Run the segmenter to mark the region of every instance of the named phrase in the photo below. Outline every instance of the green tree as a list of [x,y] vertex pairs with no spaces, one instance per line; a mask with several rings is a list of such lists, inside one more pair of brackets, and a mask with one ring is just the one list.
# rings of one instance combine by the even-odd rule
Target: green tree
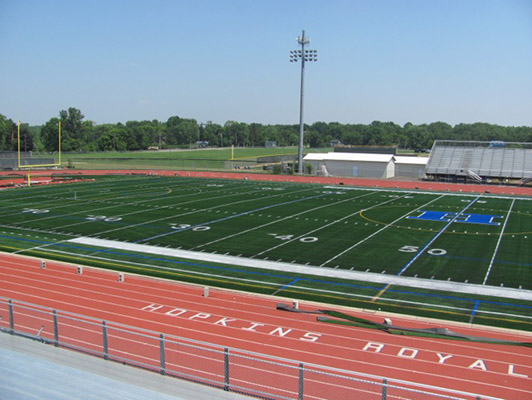
[[233,121],[227,121],[224,126],[226,134],[230,139],[232,144],[236,146],[244,146],[249,145],[249,128],[247,124]]
[[[30,132],[29,126],[26,124],[20,124],[20,152],[29,152],[33,150],[34,145],[32,136]],[[18,139],[15,141],[13,141],[11,151],[17,151],[19,144],[18,145]]]
[[203,128],[201,135],[201,139],[209,142],[209,146],[218,146],[223,147],[223,141],[224,129],[221,125],[210,122],[208,122]]
[[16,137],[17,127],[15,123],[11,119],[7,119],[5,116],[0,114],[0,151],[4,151],[11,150],[13,146],[13,143],[16,143]]
[[57,118],[52,118],[41,128],[41,140],[44,146],[45,150],[49,152],[53,152],[58,151],[59,140],[58,133],[58,125],[61,121]]
[[67,110],[61,110],[59,114],[62,127],[62,142],[61,146],[63,151],[80,151],[84,148],[88,138],[88,125],[83,125],[83,120],[84,116],[78,108],[71,107]]

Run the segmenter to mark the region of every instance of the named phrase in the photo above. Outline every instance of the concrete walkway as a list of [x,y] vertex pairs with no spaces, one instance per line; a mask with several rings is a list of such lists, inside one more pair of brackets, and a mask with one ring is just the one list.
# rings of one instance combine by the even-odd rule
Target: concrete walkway
[[155,373],[67,350],[58,348],[28,339],[10,335],[6,333],[0,333],[0,399],[5,400],[103,400],[210,400],[214,399],[229,400],[244,400],[248,397],[201,385],[159,375]]

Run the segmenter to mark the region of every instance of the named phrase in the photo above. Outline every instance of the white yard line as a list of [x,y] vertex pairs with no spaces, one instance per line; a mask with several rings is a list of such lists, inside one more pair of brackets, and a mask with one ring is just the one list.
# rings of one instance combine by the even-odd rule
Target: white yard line
[[199,245],[194,248],[199,248],[221,241],[237,236],[274,224],[311,212],[322,208],[329,207],[350,201],[363,197],[368,196],[373,193],[368,193],[360,196],[353,197],[333,203],[331,203],[320,206],[310,209],[285,217],[281,219],[266,223],[246,230],[217,239],[210,242]]
[[422,205],[402,216],[398,218],[382,228],[365,238],[338,254],[321,264],[320,267],[322,267],[337,258],[348,252],[381,232],[394,224],[408,215],[440,199],[444,196],[443,194],[438,197],[425,204]]
[[484,279],[482,285],[485,285],[488,279],[491,270],[495,260],[498,250],[500,244],[503,237],[506,226],[512,210],[515,202],[515,199],[513,199],[502,228],[493,254],[487,271]]
[[[155,210],[163,209],[167,209],[170,207],[166,205],[164,206],[155,206],[148,209],[144,209],[123,214],[113,215],[113,217],[123,217]],[[151,199],[123,204],[114,204],[108,207],[104,207],[97,210],[103,210],[108,208],[112,208],[128,206],[132,205],[135,206],[139,205],[142,203],[158,200],[153,198]],[[81,224],[91,223],[94,221],[85,221],[81,223],[79,222],[58,227],[62,229],[71,226],[78,226]],[[202,200],[209,200],[221,198],[226,197],[234,196],[234,193],[222,196],[217,196],[205,198]],[[186,194],[174,196],[173,195],[172,199],[176,199],[182,197],[200,194],[196,192],[197,193]],[[199,200],[196,199],[177,204],[178,206],[182,206],[191,203],[195,203]],[[197,212],[197,210],[185,213],[176,215],[173,216],[179,216],[186,215]],[[116,230],[116,229],[97,233],[98,235],[110,232]],[[127,226],[119,228],[120,229],[128,228]],[[67,214],[70,215],[79,214],[77,213]],[[80,212],[81,213],[87,210]]]
[[[35,202],[24,203],[25,208],[45,208],[50,210],[63,207],[65,203],[52,207],[46,205],[49,203],[56,204],[59,202],[63,202],[73,200],[64,196],[58,198],[54,197],[50,198],[49,194],[45,193],[41,194],[47,199],[43,202],[42,200]],[[86,203],[91,204],[98,201],[115,201],[125,197],[121,195],[103,199],[99,198],[85,198],[76,200],[76,204],[82,204]],[[109,190],[108,187],[114,187],[112,186],[102,185],[100,190]],[[20,207],[20,205],[16,206],[12,206],[4,207],[4,209],[11,208]],[[52,193],[51,196],[56,196],[62,192],[57,193]],[[49,218],[53,218],[58,216],[50,216]],[[36,220],[26,221],[27,222],[32,222]],[[12,201],[12,199],[5,199],[7,200]],[[49,185],[48,188],[52,188]],[[60,188],[64,190],[64,187]],[[95,194],[99,195],[98,193]]]
[[291,243],[304,237],[313,234],[313,233],[323,229],[340,222],[357,214],[363,211],[369,210],[374,208],[397,200],[402,197],[398,197],[374,205],[370,207],[358,210],[348,215],[331,222],[325,225],[323,225],[317,228],[300,235],[290,240],[286,241],[268,249],[256,254],[257,256],[276,249],[287,244]]
[[[121,227],[104,231],[98,233],[98,235],[116,231],[124,229],[128,229],[161,221],[169,219],[188,215],[207,211],[212,210],[219,208],[252,201],[256,201],[261,200],[265,198],[271,198],[281,196],[288,194],[288,193],[279,193],[281,194],[272,195],[264,197],[257,197],[250,199],[242,200],[229,203],[226,203],[211,207],[199,209],[184,213],[167,216],[160,218],[147,221],[141,223],[128,225]],[[234,196],[236,194],[235,193],[225,196],[214,197],[207,199],[216,199],[224,197]],[[297,193],[304,192],[311,189],[305,189],[289,193]],[[252,193],[253,192],[247,192],[243,194]],[[181,203],[186,205],[188,203]],[[162,208],[168,208],[167,206]]]
[[401,269],[397,275],[402,275],[433,243],[446,231],[449,226],[453,223],[470,207],[479,199],[482,197],[479,195],[474,199],[465,207],[458,213],[438,232],[422,249],[418,251],[408,263]]
[[184,228],[172,230],[172,231],[159,234],[140,240],[136,241],[136,243],[143,242],[147,242],[151,240],[166,236],[173,235],[180,232],[185,231],[199,227],[208,227],[213,224],[226,221],[232,219],[259,212],[264,212],[269,209],[295,203],[314,199],[326,196],[325,194],[321,194],[313,196],[299,198],[295,200],[291,200],[286,202],[278,203],[273,204],[250,210],[239,213],[235,213],[235,212],[231,215],[216,219],[207,221],[189,226]]
[[314,267],[304,265],[221,255],[208,253],[174,249],[116,241],[97,239],[85,237],[81,237],[67,241],[70,243],[74,243],[100,247],[173,257],[226,264],[230,266],[241,266],[309,275],[336,278],[396,285],[427,289],[501,297],[532,301],[532,291],[500,287],[495,287],[455,282],[450,282],[373,273]]
[[[94,210],[92,208],[89,210],[85,209],[81,211],[67,214],[53,215],[28,221],[24,221],[24,223],[32,222],[36,221],[40,222],[46,220],[56,218],[66,217],[79,214],[83,214],[88,215],[87,212],[99,212],[102,210],[119,207],[134,206],[149,202],[158,200],[158,198],[151,198],[149,199],[117,204],[112,204],[108,206],[100,207]],[[63,229],[72,226],[78,226],[83,223],[91,223],[94,221],[89,221],[79,222],[60,226],[57,226],[57,229]],[[198,196],[198,191],[193,193],[173,195],[172,199],[189,196]],[[79,202],[77,200],[76,204],[90,203],[91,206],[99,200],[97,199],[90,200]],[[125,198],[124,196],[119,196],[104,200],[102,201],[115,201],[118,199]],[[132,213],[119,215],[118,216],[130,215],[130,214],[146,212],[146,210],[140,210]],[[168,206],[160,206],[154,207],[151,210],[155,209],[168,208]],[[214,199],[220,197],[227,197],[225,196],[214,196],[205,200]],[[182,204],[194,203],[198,200],[191,200]],[[60,208],[64,206],[64,204],[61,205],[54,208]],[[228,196],[234,196],[234,193],[227,195]],[[97,233],[100,234],[105,233],[108,231]]]

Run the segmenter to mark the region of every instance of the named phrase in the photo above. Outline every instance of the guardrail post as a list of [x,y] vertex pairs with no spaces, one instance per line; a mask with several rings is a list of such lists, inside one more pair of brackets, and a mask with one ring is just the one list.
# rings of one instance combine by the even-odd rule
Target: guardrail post
[[160,373],[161,375],[165,375],[166,374],[165,369],[165,345],[164,336],[161,332],[160,337],[160,367],[161,365]]
[[303,400],[304,388],[304,367],[303,363],[300,363],[299,366],[299,379],[298,396],[298,400]]
[[229,352],[228,348],[224,348],[224,379],[225,385],[224,383],[224,388],[225,392],[230,390],[230,385],[229,366]]
[[383,379],[382,388],[382,400],[386,400],[387,398],[387,379],[385,378]]
[[14,335],[14,317],[13,306],[13,302],[10,298],[8,301],[9,313],[9,314],[10,334]]
[[59,345],[58,332],[58,324],[57,311],[55,310],[53,310],[53,317],[54,335],[54,343],[55,347],[58,347]]
[[103,347],[104,359],[107,360],[109,359],[108,354],[108,343],[107,330],[107,326],[106,321],[102,321],[102,325],[103,343]]

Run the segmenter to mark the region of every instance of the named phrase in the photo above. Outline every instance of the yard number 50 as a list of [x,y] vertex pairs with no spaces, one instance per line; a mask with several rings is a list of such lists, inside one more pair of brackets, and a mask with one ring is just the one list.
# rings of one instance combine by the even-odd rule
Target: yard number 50
[[[400,248],[399,247],[399,251],[404,252],[411,253],[418,252],[419,250],[419,246],[413,246],[407,245]],[[447,254],[447,251],[443,249],[434,248],[427,251],[428,254],[436,256],[439,256]]]

